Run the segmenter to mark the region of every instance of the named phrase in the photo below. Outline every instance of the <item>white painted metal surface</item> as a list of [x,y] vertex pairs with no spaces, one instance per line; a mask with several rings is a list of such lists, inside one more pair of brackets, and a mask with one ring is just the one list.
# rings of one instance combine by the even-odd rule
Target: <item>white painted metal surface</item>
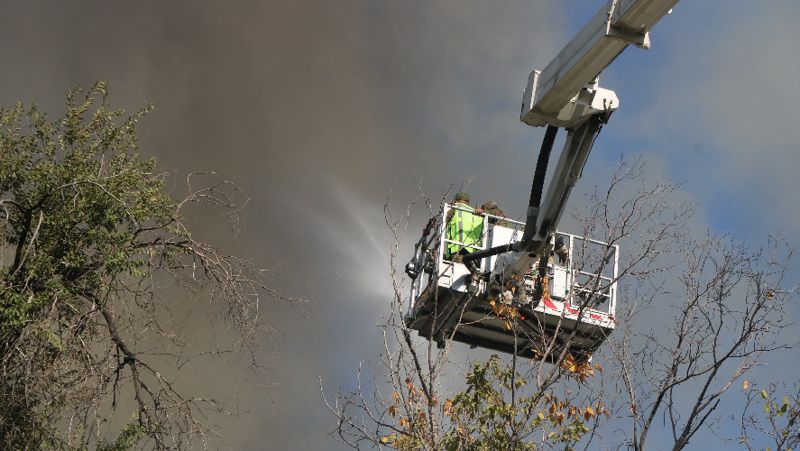
[[650,48],[649,32],[661,18],[671,10],[678,0],[609,0],[543,70],[531,72],[523,97],[521,120],[527,124],[534,126],[552,125],[560,127],[573,127],[589,116],[604,109],[611,110],[618,108],[619,101],[613,91],[597,87],[594,82],[602,71],[630,44],[643,48]]
[[[420,267],[429,267],[430,271],[419,276],[412,283],[410,308],[406,319],[410,326],[429,338],[439,336],[452,336],[465,343],[505,350],[511,347],[518,334],[525,336],[535,345],[536,330],[520,324],[521,330],[513,332],[504,328],[502,319],[486,312],[491,311],[490,302],[513,302],[517,305],[529,308],[536,316],[537,327],[554,328],[554,333],[570,333],[575,329],[577,340],[574,344],[576,352],[592,352],[615,327],[614,312],[616,305],[616,261],[618,247],[568,234],[559,233],[570,250],[567,265],[554,262],[550,265],[549,295],[536,304],[532,303],[534,276],[525,276],[525,288],[513,300],[505,299],[497,290],[496,280],[502,280],[504,264],[514,254],[505,254],[485,260],[482,271],[492,271],[487,281],[473,281],[470,289],[470,273],[466,266],[443,258],[443,250],[452,240],[447,239],[445,222],[450,206],[444,205],[437,234],[424,241],[427,248],[420,254],[433,260],[429,265],[422,261],[414,263]],[[495,216],[484,215],[484,234],[480,247],[494,246],[512,243],[520,238],[524,224],[503,217],[501,225]],[[604,255],[610,251],[615,258],[605,275],[584,270],[580,257],[584,254],[579,250],[595,245]],[[602,301],[589,306],[582,296],[589,292]],[[594,281],[595,285],[589,286],[587,280]],[[495,282],[495,292],[489,287]],[[579,277],[585,286],[578,285]]]

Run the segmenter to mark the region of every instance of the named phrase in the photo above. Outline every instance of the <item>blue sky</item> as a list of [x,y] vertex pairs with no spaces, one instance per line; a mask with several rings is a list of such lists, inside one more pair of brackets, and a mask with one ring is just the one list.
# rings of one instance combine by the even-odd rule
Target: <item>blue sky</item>
[[[68,3],[37,1],[9,4],[0,20],[0,105],[34,101],[55,116],[68,87],[108,79],[113,102],[131,110],[152,101],[157,108],[142,127],[142,151],[179,173],[211,169],[237,180],[254,199],[240,240],[228,244],[210,220],[196,220],[197,233],[222,242],[272,269],[272,282],[289,294],[312,300],[304,309],[274,306],[274,320],[282,327],[270,395],[232,382],[220,385],[216,370],[197,371],[196,386],[209,382],[225,394],[244,393],[240,408],[250,413],[222,423],[231,447],[258,449],[267,441],[276,449],[334,449],[326,433],[335,423],[323,409],[317,388],[320,376],[328,388],[352,383],[353,369],[379,352],[377,327],[387,309],[389,234],[383,221],[384,202],[399,211],[415,195],[418,178],[430,196],[437,199],[451,183],[468,181],[475,200],[496,200],[512,217],[522,216],[542,132],[517,121],[521,92],[530,70],[543,67],[603,3],[586,0],[311,1],[288,0],[261,2],[139,2],[134,6],[82,1]],[[685,180],[683,196],[699,205],[692,222],[697,233],[726,232],[756,247],[774,233],[800,245],[800,184],[796,175],[800,162],[794,135],[798,120],[800,57],[794,42],[800,3],[793,0],[682,2],[654,29],[650,51],[629,48],[601,77],[601,85],[616,91],[622,104],[599,138],[569,208],[579,208],[591,186],[602,184],[620,155],[645,155],[650,176]],[[798,370],[796,361],[783,361],[771,375]],[[412,230],[427,219],[417,216]]]

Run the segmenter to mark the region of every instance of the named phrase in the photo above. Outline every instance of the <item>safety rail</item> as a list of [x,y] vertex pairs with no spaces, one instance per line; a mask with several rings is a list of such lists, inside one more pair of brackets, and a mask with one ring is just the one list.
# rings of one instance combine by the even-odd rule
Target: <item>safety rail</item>
[[[524,225],[521,221],[485,213],[477,213],[457,205],[444,204],[440,215],[427,229],[429,235],[423,235],[416,244],[414,257],[406,271],[412,278],[411,291],[408,314],[413,316],[417,300],[428,287],[437,285],[439,279],[447,269],[459,264],[445,258],[445,251],[448,244],[455,244],[464,247],[468,246],[477,249],[487,249],[487,236],[496,236],[500,230],[505,230],[505,236],[509,243],[518,240]],[[551,295],[558,300],[565,301],[572,307],[583,307],[587,310],[613,316],[616,307],[617,273],[618,269],[619,247],[568,233],[558,232],[557,236],[565,240],[568,250],[568,262],[566,266],[553,262],[549,270]],[[470,212],[483,218],[483,227],[480,242],[467,244],[447,237],[447,216],[452,209]],[[586,265],[595,262],[590,258],[587,263],[582,260],[596,252],[598,248],[602,251],[598,272],[586,271]],[[495,257],[482,259],[477,269],[482,273],[490,272],[497,261]],[[557,270],[563,279],[559,284],[554,283]],[[409,273],[409,266],[414,266],[416,273]],[[562,288],[560,292],[552,289],[556,287]],[[581,260],[581,264],[576,265],[576,259]],[[526,276],[531,282],[533,278]]]
[[[613,315],[616,305],[617,276],[619,261],[619,245],[609,245],[601,241],[568,233],[558,232],[556,236],[565,238],[568,250],[570,289],[568,296],[571,306],[578,307],[584,305],[587,309],[607,314]],[[596,261],[592,256],[592,246],[596,246],[598,250],[602,250],[603,257],[600,264],[593,271],[584,269]],[[576,261],[580,263],[576,267]]]

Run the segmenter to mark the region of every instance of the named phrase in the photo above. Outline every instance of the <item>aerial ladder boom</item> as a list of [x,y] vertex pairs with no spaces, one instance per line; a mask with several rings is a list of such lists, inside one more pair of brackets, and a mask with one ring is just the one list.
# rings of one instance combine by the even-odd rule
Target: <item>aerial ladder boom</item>
[[[542,71],[532,70],[523,94],[521,121],[532,126],[547,126],[534,177],[525,226],[521,240],[512,245],[476,252],[465,257],[466,261],[479,259],[505,252],[516,252],[516,257],[506,271],[521,273],[528,271],[535,260],[549,254],[555,231],[573,187],[580,177],[596,137],[612,112],[618,108],[619,101],[614,91],[597,86],[599,74],[630,44],[647,49],[650,45],[650,30],[679,0],[609,0]],[[551,149],[558,128],[566,128],[568,135],[545,197],[541,200],[542,189]]]
[[[557,263],[548,258],[555,244],[556,230],[572,190],[581,175],[596,138],[620,103],[615,93],[598,85],[599,74],[629,45],[647,49],[650,44],[650,30],[679,0],[610,0],[543,70],[531,72],[524,92],[520,120],[530,126],[547,126],[537,160],[524,224],[508,218],[482,213],[481,240],[468,242],[459,234],[451,235],[448,218],[457,211],[468,211],[458,204],[444,204],[441,214],[427,225],[405,272],[412,278],[411,298],[405,324],[442,347],[447,339],[536,359],[556,360],[564,350],[577,361],[586,361],[616,327],[615,318],[619,250],[618,245],[560,232],[557,236],[566,243],[558,257],[566,257]],[[590,254],[601,252],[603,262],[595,272],[571,264],[577,245]],[[563,150],[545,192],[546,174],[553,145],[560,127],[567,131]],[[468,253],[453,254],[453,246],[470,249]]]

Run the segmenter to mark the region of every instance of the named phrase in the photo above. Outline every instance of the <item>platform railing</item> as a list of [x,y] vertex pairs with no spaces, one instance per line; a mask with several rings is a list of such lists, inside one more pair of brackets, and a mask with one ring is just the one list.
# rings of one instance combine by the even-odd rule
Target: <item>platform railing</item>
[[[415,251],[415,263],[420,269],[418,276],[412,281],[408,315],[414,315],[417,299],[429,285],[436,283],[443,270],[454,262],[444,258],[447,245],[452,244],[479,249],[486,249],[486,239],[491,227],[503,227],[515,229],[524,227],[524,223],[509,218],[483,213],[477,213],[456,205],[444,204],[435,232],[431,231],[430,236],[418,242]],[[587,310],[613,315],[616,307],[617,275],[618,269],[619,245],[609,246],[604,242],[567,233],[559,232],[556,235],[567,239],[568,247],[568,288],[565,300],[573,306],[579,306],[584,300],[586,295],[593,295],[601,300],[587,306]],[[480,243],[468,244],[447,238],[447,216],[451,210],[460,210],[483,216],[483,228]],[[584,246],[593,245],[599,246],[607,252],[613,249],[613,263],[608,262],[612,274],[608,275],[587,271],[580,267],[575,267],[576,250],[578,245]],[[493,268],[486,268],[491,259],[483,259],[478,268],[482,273]],[[599,292],[593,287],[600,287]],[[501,221],[508,225],[500,225]]]
[[[560,236],[569,237],[569,252],[570,270],[572,278],[570,300],[571,305],[578,307],[586,303],[588,296],[596,297],[585,307],[589,310],[611,315],[615,313],[619,254],[619,245],[610,245],[604,242],[571,234],[558,232]],[[602,262],[595,271],[588,270],[581,265],[575,266],[577,249],[585,250],[592,245],[597,246],[602,252]],[[609,271],[604,276],[604,270]]]

